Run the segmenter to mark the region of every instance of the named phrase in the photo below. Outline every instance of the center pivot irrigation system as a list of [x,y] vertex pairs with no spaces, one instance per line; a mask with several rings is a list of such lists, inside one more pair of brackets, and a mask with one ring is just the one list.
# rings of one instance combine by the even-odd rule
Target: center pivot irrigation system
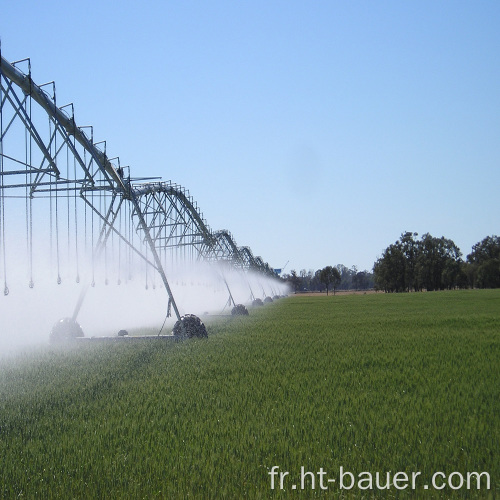
[[167,317],[174,314],[177,320],[173,329],[174,337],[206,336],[206,329],[200,319],[192,314],[181,315],[167,276],[180,265],[203,262],[215,268],[229,295],[228,304],[233,306],[233,313],[247,313],[245,306],[235,303],[226,275],[230,272],[271,278],[270,296],[259,281],[246,280],[251,298],[262,303],[253,293],[258,286],[264,297],[277,296],[282,284],[261,257],[254,257],[249,247],[237,247],[230,231],[212,231],[189,192],[179,185],[156,178],[132,178],[129,166],[121,166],[119,158],[108,158],[105,141],[94,142],[93,126],[80,126],[76,124],[73,104],[57,105],[55,82],[38,85],[32,81],[30,59],[10,63],[0,55],[0,275],[5,296],[9,295],[11,274],[11,262],[18,262],[22,254],[29,288],[35,287],[35,270],[40,264],[61,285],[65,273],[70,266],[76,282],[81,283],[73,314],[55,324],[51,334],[52,340],[84,336],[77,318],[88,290],[104,277],[104,283],[125,284],[140,272],[146,288],[160,286],[166,290],[165,307]]

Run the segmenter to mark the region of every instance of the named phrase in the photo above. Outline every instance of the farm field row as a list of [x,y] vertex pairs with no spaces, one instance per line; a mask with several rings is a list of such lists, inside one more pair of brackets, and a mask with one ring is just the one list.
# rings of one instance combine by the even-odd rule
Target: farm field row
[[[500,495],[500,289],[410,294],[377,294],[318,297],[290,297],[250,311],[249,317],[229,317],[206,322],[210,338],[177,343],[147,342],[133,345],[87,343],[71,349],[49,346],[42,350],[2,361],[0,368],[0,498],[60,498],[225,498],[312,497],[327,493],[331,497],[491,498]],[[334,478],[340,468],[353,472],[421,472],[417,490],[339,490],[338,481],[322,492],[317,475],[314,491],[309,476],[300,492],[300,468],[316,473],[321,468]],[[489,472],[492,490],[423,490],[423,484],[436,472]],[[271,490],[271,467],[288,472],[281,491],[278,476]]]

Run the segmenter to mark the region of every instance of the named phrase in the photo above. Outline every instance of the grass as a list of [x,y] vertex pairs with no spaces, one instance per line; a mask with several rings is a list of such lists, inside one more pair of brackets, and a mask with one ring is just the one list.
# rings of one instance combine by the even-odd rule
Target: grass
[[[0,498],[55,498],[275,498],[327,496],[334,498],[493,498],[500,495],[500,290],[405,294],[381,294],[327,297],[291,297],[251,311],[250,317],[233,317],[208,323],[209,339],[172,343],[151,342],[131,345],[83,345],[71,350],[49,347],[43,351],[3,363],[0,369]],[[378,472],[421,471],[416,490],[339,490],[338,482],[322,493],[316,477],[316,489],[291,490],[291,484],[300,485],[300,466],[314,473],[322,467],[329,477],[337,477],[340,466],[356,475],[363,471]],[[492,490],[422,490],[436,471],[489,472]],[[269,469],[276,465],[289,472],[284,491],[270,489]]]

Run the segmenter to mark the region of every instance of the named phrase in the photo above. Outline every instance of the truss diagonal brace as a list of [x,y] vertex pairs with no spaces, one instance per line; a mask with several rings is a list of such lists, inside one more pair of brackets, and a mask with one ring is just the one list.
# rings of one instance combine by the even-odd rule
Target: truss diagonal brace
[[136,195],[133,190],[130,190],[130,199],[133,205],[146,239],[152,253],[158,272],[159,272],[175,313],[178,320],[182,319],[181,318],[180,314],[167,279],[160,259],[153,241],[150,234],[148,226],[141,211],[140,205]]

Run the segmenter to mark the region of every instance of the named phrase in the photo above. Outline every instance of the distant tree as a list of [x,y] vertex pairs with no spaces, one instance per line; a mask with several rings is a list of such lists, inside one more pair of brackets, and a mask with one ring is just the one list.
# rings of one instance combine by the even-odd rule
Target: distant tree
[[312,280],[314,276],[314,272],[311,270],[307,271],[303,268],[300,272],[300,289],[303,290],[314,290]]
[[300,288],[301,282],[300,277],[298,277],[296,272],[295,270],[291,270],[289,280],[293,287],[294,291],[298,291]]
[[327,296],[329,289],[330,285],[332,285],[335,295],[335,290],[341,280],[340,272],[335,268],[331,266],[327,266],[320,271],[320,281],[326,286]]
[[456,287],[461,288],[467,288],[468,284],[467,276],[465,270],[465,263],[460,260],[456,260],[448,259],[445,264],[445,266],[442,275],[442,283],[444,288],[451,289]]
[[467,263],[463,263],[462,268],[467,280],[469,287],[474,288],[476,287],[477,283],[477,278],[479,266],[477,263],[471,262],[465,262]]
[[314,279],[315,271],[312,269],[310,269],[307,274],[307,277],[309,285],[311,290],[315,289],[314,286]]
[[485,238],[477,244],[473,245],[471,254],[467,255],[467,261],[466,270],[470,286],[474,287],[477,286],[481,288],[500,288],[500,236],[493,235]]
[[398,241],[394,244],[392,244],[387,247],[382,256],[375,262],[373,270],[374,270],[375,288],[387,292],[401,292],[406,290],[405,281],[405,269],[406,265],[404,253]]
[[406,232],[401,235],[401,239],[388,247],[374,265],[375,288],[391,292],[399,292],[412,290],[435,290],[463,286],[466,280],[460,250],[453,241],[443,237],[436,238],[427,233],[423,235],[420,241],[414,239],[417,233]]
[[500,259],[487,259],[484,263],[480,265],[477,274],[477,283],[480,288],[500,288]]
[[344,265],[342,264],[337,264],[339,265],[335,266],[337,270],[338,270],[341,277],[341,281],[338,288],[343,290],[347,290],[351,288],[352,284],[352,274],[351,270]]
[[358,270],[356,265],[353,265],[350,271],[351,273],[351,281],[354,289],[356,290],[359,288],[358,277]]
[[356,285],[356,289],[361,290],[365,290],[372,287],[371,286],[370,274],[366,271],[361,271],[356,273],[355,279]]
[[491,236],[488,236],[480,242],[473,245],[471,254],[467,255],[467,262],[475,262],[481,264],[486,261],[492,259],[500,259],[500,237],[495,235]]
[[428,232],[422,236],[416,261],[416,273],[420,286],[429,291],[455,287],[460,267],[461,257],[461,253],[459,249],[452,240],[447,239],[443,237],[439,238],[432,237]]
[[416,278],[416,261],[419,250],[419,243],[415,239],[419,233],[406,231],[407,232],[402,233],[399,241],[401,250],[405,258],[404,281],[406,291],[407,290],[417,290],[418,286]]
[[331,280],[333,291],[334,291],[334,295],[337,288],[341,282],[341,278],[340,274],[336,268],[334,266],[332,269],[332,282]]
[[[333,283],[334,292],[338,289],[350,289],[354,287],[365,289],[374,287],[374,279],[373,274],[367,271],[358,272],[356,265],[349,269],[345,265],[340,264],[335,267],[333,272],[335,276],[338,274],[340,281],[336,276],[335,280],[329,284],[329,291]],[[291,270],[289,274],[282,275],[282,280],[288,282],[295,291],[301,291],[305,290],[316,291],[323,291],[325,288],[325,283],[321,279],[322,268],[316,271],[301,269],[298,275],[295,270]]]
[[314,288],[314,290],[317,290],[321,292],[325,287],[321,280],[321,270],[317,270],[314,274],[314,275],[311,281],[312,285]]

